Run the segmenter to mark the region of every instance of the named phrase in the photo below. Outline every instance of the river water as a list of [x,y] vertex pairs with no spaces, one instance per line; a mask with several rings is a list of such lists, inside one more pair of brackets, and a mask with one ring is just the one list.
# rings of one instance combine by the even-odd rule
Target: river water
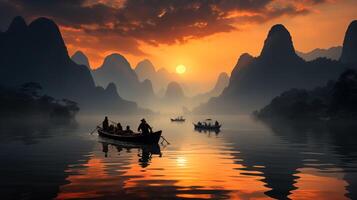
[[[2,120],[0,127],[1,140],[0,145],[0,191],[1,199],[76,199],[80,198],[103,199],[257,199],[357,199],[357,142],[354,129],[329,129],[325,127],[295,126],[282,123],[266,124],[255,120],[248,116],[219,116],[215,117],[224,124],[220,133],[194,131],[192,123],[211,116],[189,116],[185,123],[171,123],[168,116],[145,116],[155,130],[161,129],[165,138],[171,143],[151,146],[142,146],[122,143],[100,137],[96,134],[89,134],[103,118],[103,116],[79,116],[76,124],[60,125],[38,122],[38,120],[29,120],[24,123]],[[113,120],[121,122],[123,126],[130,125],[134,130],[142,117],[136,116],[126,117],[108,116]]]

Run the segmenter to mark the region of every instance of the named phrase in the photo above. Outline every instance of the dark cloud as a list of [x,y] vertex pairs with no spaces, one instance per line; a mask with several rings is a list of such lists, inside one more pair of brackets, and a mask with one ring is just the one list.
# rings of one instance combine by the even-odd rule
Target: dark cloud
[[[79,29],[93,36],[108,37],[117,37],[130,39],[138,41],[143,41],[154,45],[161,44],[169,44],[186,41],[193,38],[199,38],[222,32],[228,32],[238,28],[239,24],[250,23],[262,23],[272,19],[285,15],[297,15],[309,13],[309,6],[320,3],[324,3],[327,0],[232,0],[120,0],[116,1],[112,0],[10,0],[0,0],[0,11],[7,10],[5,14],[0,15],[22,15],[31,19],[40,16],[46,16],[52,18],[62,26]],[[134,45],[138,42],[132,42]]]
[[62,25],[79,28],[81,25],[92,24],[103,24],[115,20],[114,16],[117,10],[113,8],[101,3],[97,3],[90,6],[85,5],[85,0],[24,0],[11,0],[11,4],[17,7],[20,13],[19,14],[31,17],[45,16],[50,17],[56,20],[56,22]]
[[74,47],[84,47],[89,48],[95,51],[99,54],[102,52],[115,52],[128,53],[141,56],[147,56],[149,55],[139,49],[139,45],[138,41],[131,38],[114,35],[108,35],[104,37],[99,37],[93,36],[82,31],[75,30],[64,28],[62,28],[62,35],[64,36],[66,43],[71,45],[67,45],[67,47],[73,50]]

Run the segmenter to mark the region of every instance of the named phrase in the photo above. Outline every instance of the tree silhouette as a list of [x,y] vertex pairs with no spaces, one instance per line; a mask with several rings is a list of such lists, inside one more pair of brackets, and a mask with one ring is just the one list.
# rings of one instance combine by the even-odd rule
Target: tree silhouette
[[357,72],[350,69],[341,74],[339,78],[336,82],[329,81],[324,87],[319,87],[309,91],[301,89],[292,89],[283,93],[279,96],[274,98],[271,103],[259,111],[253,113],[260,118],[281,117],[287,119],[313,119],[318,120],[326,118],[327,119],[334,119],[353,118],[357,117]]
[[39,93],[42,89],[42,87],[39,83],[33,82],[29,82],[27,83],[23,83],[25,84],[21,85],[20,90],[25,93],[37,98],[39,97]]

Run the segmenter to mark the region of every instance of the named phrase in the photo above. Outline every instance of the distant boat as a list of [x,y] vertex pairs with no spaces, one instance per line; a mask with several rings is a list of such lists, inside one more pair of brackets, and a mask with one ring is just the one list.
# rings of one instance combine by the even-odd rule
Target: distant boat
[[215,125],[207,125],[201,124],[201,125],[193,123],[194,124],[194,128],[200,130],[220,130],[221,126],[221,124]]
[[182,117],[172,118],[171,117],[171,121],[174,122],[185,122],[185,119],[181,116]]
[[100,127],[98,127],[98,132],[99,136],[109,138],[120,141],[135,143],[146,144],[157,144],[161,138],[162,130],[154,132],[147,135],[144,135],[140,133],[133,133],[127,134],[129,133],[119,134],[115,134],[105,131]]

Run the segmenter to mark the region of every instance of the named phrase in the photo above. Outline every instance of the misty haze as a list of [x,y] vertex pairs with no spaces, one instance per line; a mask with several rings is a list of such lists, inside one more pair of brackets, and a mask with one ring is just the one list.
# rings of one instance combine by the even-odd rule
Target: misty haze
[[357,2],[353,0],[329,1],[240,1],[223,0],[211,1],[198,0],[186,1],[85,0],[69,1],[12,1],[0,0],[0,132],[1,136],[0,145],[0,199],[238,199],[357,199],[357,39]]

